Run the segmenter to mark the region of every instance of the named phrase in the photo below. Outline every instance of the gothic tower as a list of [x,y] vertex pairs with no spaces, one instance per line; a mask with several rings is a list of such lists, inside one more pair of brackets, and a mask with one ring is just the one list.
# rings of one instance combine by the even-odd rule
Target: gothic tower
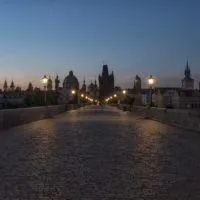
[[185,75],[185,76],[182,80],[182,89],[192,89],[193,91],[194,87],[194,79],[191,78],[191,73],[190,68],[188,62],[187,60],[187,62],[184,73]]
[[85,80],[84,80],[81,90],[81,92],[85,94],[86,92],[86,85]]
[[108,65],[103,65],[102,75],[100,76],[99,74],[99,95],[101,100],[103,100],[107,97],[113,94],[114,90],[114,75],[113,71],[110,75],[108,69]]
[[8,87],[8,85],[6,80],[5,80],[3,88],[5,93],[6,91],[7,93]]
[[12,81],[10,86],[10,90],[13,91],[14,91],[15,87],[13,80]]

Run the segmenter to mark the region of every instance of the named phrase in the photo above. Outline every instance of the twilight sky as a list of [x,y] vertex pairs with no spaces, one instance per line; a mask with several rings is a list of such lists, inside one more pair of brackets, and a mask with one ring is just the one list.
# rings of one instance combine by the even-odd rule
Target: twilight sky
[[102,63],[107,63],[114,72],[116,77],[116,84],[125,87],[132,87],[133,78],[137,74],[143,78],[145,86],[145,79],[150,73],[157,77],[157,85],[162,86],[179,86],[182,78],[187,57],[191,67],[192,75],[195,80],[200,80],[200,0],[194,0],[89,0],[0,0],[0,88],[6,78],[9,82],[13,79],[16,85],[27,86],[30,80],[34,86],[39,86],[41,77],[45,74],[54,76],[58,73],[61,80],[68,74],[69,70],[73,70],[75,75],[78,77],[81,84],[84,76],[88,83],[96,78],[102,69]]

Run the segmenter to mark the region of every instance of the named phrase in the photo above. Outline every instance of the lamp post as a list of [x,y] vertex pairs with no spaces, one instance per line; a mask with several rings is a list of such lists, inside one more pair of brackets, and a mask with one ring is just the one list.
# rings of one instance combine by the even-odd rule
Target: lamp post
[[71,90],[71,94],[77,101],[78,106],[80,103],[80,98],[82,98],[82,99],[86,96],[82,93],[81,95],[80,92],[81,91],[73,89]]
[[75,99],[76,93],[77,93],[75,89],[72,89],[71,92],[73,105],[75,103]]
[[148,82],[150,90],[150,105],[149,105],[151,108],[152,104],[152,87],[155,81],[155,80],[151,74],[148,78]]
[[124,88],[124,90],[122,90],[122,96],[123,94],[122,98],[123,104],[125,100],[125,94],[126,96],[127,92]]
[[44,102],[46,106],[47,102],[47,85],[48,79],[46,75],[44,75],[43,79],[42,77],[42,82],[44,85],[44,92],[45,90],[44,98]]

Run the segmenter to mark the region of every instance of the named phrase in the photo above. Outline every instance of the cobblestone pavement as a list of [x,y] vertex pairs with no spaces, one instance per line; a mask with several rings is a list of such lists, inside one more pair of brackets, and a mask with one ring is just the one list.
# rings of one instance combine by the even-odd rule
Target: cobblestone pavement
[[196,200],[200,200],[200,134],[183,130],[153,121],[143,119],[127,112],[123,112],[113,108],[101,108],[96,106],[92,106],[73,111],[60,115],[57,117],[36,122],[10,129],[5,131],[1,131],[0,138],[0,199],[5,200],[11,199],[22,200],[32,199],[53,200],[80,200],[108,200],[125,200],[129,199],[146,200],[161,200],[165,199]]

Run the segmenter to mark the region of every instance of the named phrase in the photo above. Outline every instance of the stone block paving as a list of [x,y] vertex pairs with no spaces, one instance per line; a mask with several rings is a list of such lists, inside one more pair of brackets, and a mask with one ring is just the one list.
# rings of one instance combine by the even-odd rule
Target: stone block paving
[[187,131],[149,120],[112,108],[104,108],[93,106],[60,115],[57,117],[32,123],[1,132],[0,137],[0,199],[5,200],[13,199],[18,200],[38,199],[45,200],[105,200],[165,200],[170,199],[177,200],[196,200],[200,199],[200,134]]

